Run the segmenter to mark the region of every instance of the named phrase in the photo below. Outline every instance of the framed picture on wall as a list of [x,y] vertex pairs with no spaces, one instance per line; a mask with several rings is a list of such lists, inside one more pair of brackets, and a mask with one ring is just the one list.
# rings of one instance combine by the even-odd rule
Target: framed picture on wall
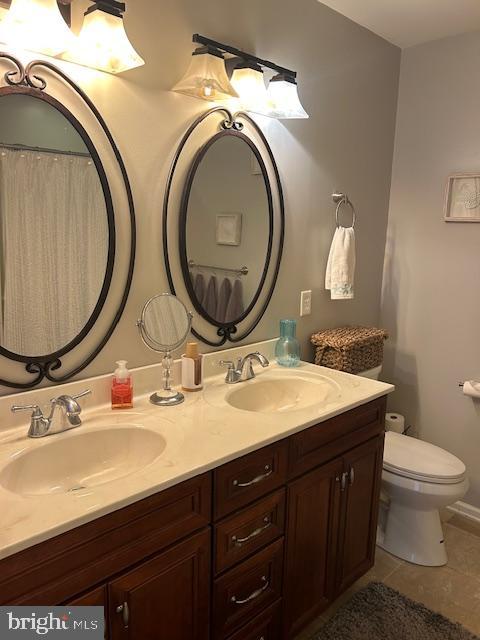
[[216,240],[217,244],[222,245],[239,246],[241,243],[242,219],[242,213],[230,213],[228,214],[218,214],[216,218]]
[[478,174],[459,174],[449,176],[447,184],[444,219],[448,222],[480,222],[480,173]]

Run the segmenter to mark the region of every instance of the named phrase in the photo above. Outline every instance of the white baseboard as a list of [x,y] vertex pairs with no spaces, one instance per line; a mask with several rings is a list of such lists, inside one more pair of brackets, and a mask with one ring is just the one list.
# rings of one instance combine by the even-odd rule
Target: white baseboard
[[480,523],[480,508],[474,506],[464,502],[459,501],[446,508],[449,510],[457,514]]

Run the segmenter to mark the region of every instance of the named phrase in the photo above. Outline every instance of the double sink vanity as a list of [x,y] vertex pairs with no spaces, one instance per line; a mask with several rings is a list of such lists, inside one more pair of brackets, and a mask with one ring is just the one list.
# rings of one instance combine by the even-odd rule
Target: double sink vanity
[[[263,369],[255,366],[256,377],[237,384],[226,384],[215,353],[206,356],[207,377],[204,391],[188,394],[184,404],[163,409],[149,404],[147,395],[136,398],[134,409],[115,413],[102,403],[106,398],[106,381],[101,378],[65,385],[64,392],[72,395],[91,385],[80,427],[42,438],[27,438],[27,423],[0,432],[0,502],[3,508],[0,535],[0,604],[94,604],[104,606],[108,638],[158,638],[202,640],[274,640],[293,637],[373,564],[383,446],[385,399],[392,386],[305,363],[292,370],[273,364]],[[48,397],[48,388],[24,394],[25,402]],[[153,378],[142,382],[146,389],[159,371],[149,366],[141,375]],[[272,341],[258,345],[262,351],[273,351]],[[0,398],[0,411],[14,397]]]
[[[158,157],[148,174],[161,177],[166,160],[171,164],[164,185],[151,184],[158,198],[137,217],[126,165],[103,116],[82,88],[53,64],[37,59],[25,67],[16,57],[0,51],[0,152],[2,167],[0,225],[7,232],[0,238],[2,319],[0,339],[0,395],[0,415],[0,605],[103,605],[109,640],[290,640],[373,564],[384,437],[385,398],[392,386],[304,363],[291,370],[274,365],[274,340],[246,346],[257,326],[263,333],[281,318],[273,316],[261,327],[279,277],[286,229],[284,191],[274,153],[260,125],[247,113],[215,105],[186,124],[171,158]],[[164,390],[153,395],[158,404],[173,404],[183,398],[170,388],[171,352],[180,347],[189,331],[212,352],[203,358],[206,379],[203,391],[185,394],[185,403],[172,406],[153,406],[148,400],[162,378],[160,364],[134,369],[135,408],[113,412],[110,407],[111,376],[88,378],[85,372],[95,359],[98,372],[109,370],[111,356],[102,352],[113,334],[136,364],[149,361],[134,323],[122,316],[131,289],[136,256],[136,219],[153,243],[135,281],[167,306],[137,324],[146,346],[164,354]],[[218,365],[256,351],[255,377],[244,381],[240,371]],[[284,285],[284,298],[276,309],[294,310],[295,291]],[[174,295],[189,318],[181,322],[164,290]],[[162,192],[163,216],[159,222],[157,200]],[[173,379],[179,382],[178,362],[174,366]]]

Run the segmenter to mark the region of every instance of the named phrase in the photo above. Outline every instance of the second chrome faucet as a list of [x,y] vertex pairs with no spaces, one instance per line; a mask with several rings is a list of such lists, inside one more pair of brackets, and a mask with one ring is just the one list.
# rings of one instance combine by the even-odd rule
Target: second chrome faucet
[[222,360],[218,363],[222,366],[228,366],[225,381],[228,384],[234,384],[254,378],[255,374],[253,367],[253,361],[257,361],[262,367],[266,368],[269,364],[268,359],[259,352],[254,352],[247,355],[243,358],[239,358],[236,367],[233,361],[227,360]]

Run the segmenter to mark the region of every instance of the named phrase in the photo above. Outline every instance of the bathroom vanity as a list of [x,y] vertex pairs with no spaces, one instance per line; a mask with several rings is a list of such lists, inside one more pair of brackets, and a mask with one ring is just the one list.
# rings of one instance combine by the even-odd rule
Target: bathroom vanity
[[[41,604],[104,605],[108,638],[157,638],[203,640],[271,640],[293,638],[343,591],[373,565],[382,462],[386,396],[391,386],[358,378],[375,398],[350,409],[309,425],[286,430],[291,434],[243,455],[229,454],[226,464],[209,463],[210,469],[145,497],[100,517],[89,516],[89,521],[52,537],[45,531],[43,541],[0,559],[0,604]],[[192,412],[201,424],[207,414],[222,415],[215,396],[221,380],[205,391],[205,399],[196,399],[183,412]],[[254,422],[274,425],[271,415],[240,412],[244,430],[258,436]],[[251,386],[274,379],[276,370],[241,385]],[[332,371],[332,377],[347,380],[355,377]],[[22,496],[22,507],[33,505],[32,497]],[[304,377],[321,368],[305,365]],[[237,438],[238,426],[233,420],[231,439]],[[82,509],[81,495],[69,497]],[[285,423],[285,413],[277,419],[280,431]],[[48,498],[37,496],[35,501],[48,505]],[[69,433],[49,439],[74,437]],[[184,442],[174,456],[179,460]],[[87,421],[77,432],[88,429]],[[83,500],[92,500],[86,492]],[[295,422],[291,411],[289,421]]]

